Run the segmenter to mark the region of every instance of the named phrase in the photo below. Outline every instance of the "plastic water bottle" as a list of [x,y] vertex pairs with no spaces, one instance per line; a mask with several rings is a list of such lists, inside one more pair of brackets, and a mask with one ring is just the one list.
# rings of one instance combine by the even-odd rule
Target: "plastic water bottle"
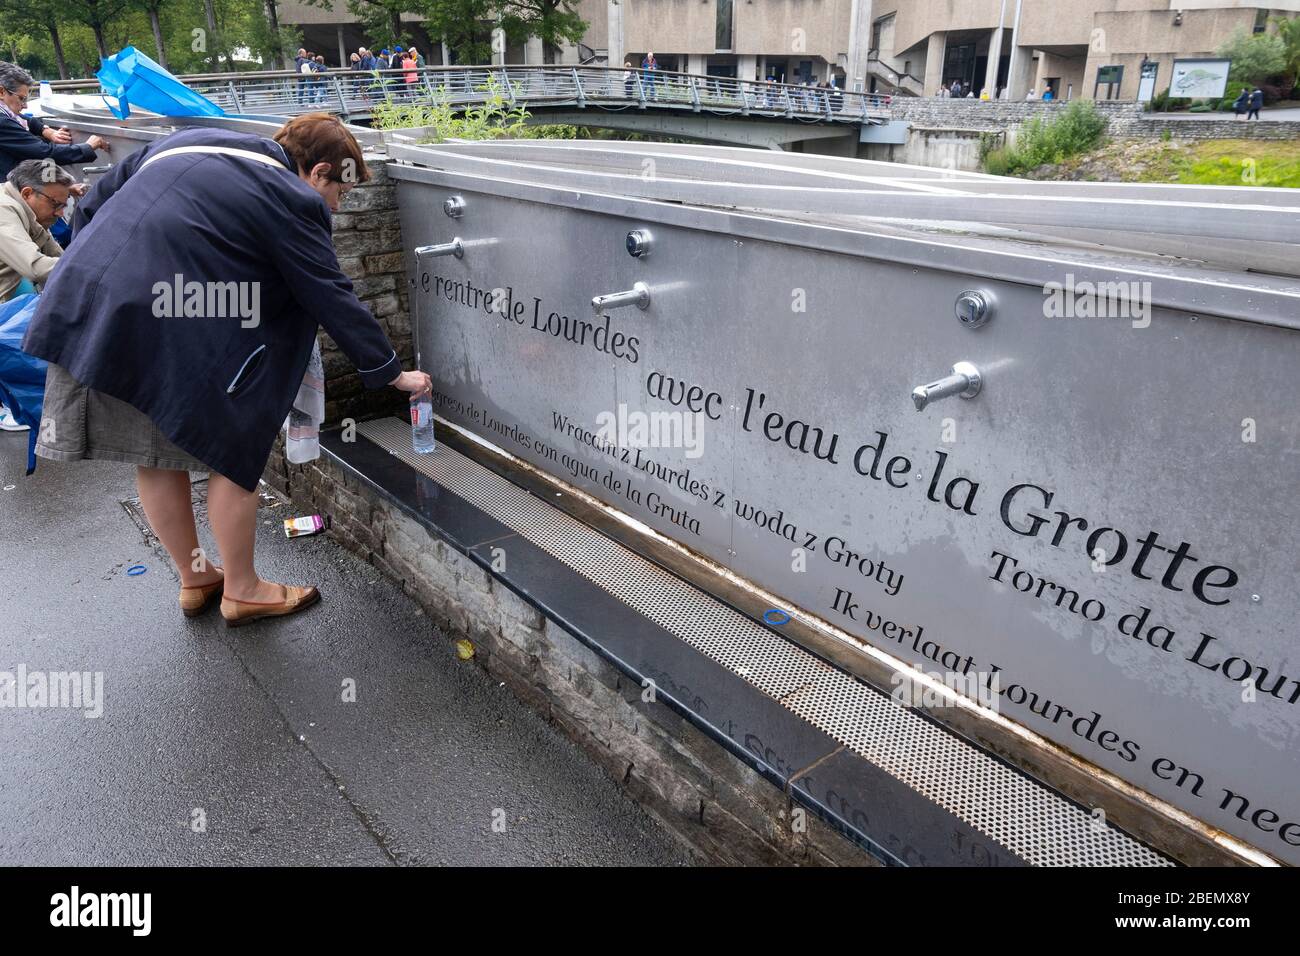
[[414,453],[423,454],[434,452],[436,446],[432,410],[432,403],[430,397],[426,396],[421,398],[412,398],[410,402],[410,412],[412,428],[412,446]]

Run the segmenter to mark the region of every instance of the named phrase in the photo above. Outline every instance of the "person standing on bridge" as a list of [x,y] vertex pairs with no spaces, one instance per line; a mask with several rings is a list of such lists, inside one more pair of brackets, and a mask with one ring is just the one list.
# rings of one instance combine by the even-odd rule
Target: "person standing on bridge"
[[310,59],[305,48],[299,48],[294,59],[294,72],[299,75],[295,83],[295,101],[299,106],[303,105],[307,92],[308,79],[304,78],[304,74],[310,74]]
[[416,85],[419,78],[417,63],[413,51],[404,52],[401,63],[407,98],[414,100],[417,89]]
[[[98,181],[75,211],[75,238],[47,283],[23,344],[24,352],[49,362],[38,456],[60,460],[96,458],[136,464],[140,496],[151,527],[172,558],[181,579],[180,605],[192,617],[221,597],[221,614],[231,626],[298,611],[318,601],[317,590],[260,580],[253,563],[259,481],[274,441],[295,402],[323,325],[357,369],[366,388],[390,385],[418,397],[431,393],[431,379],[423,372],[405,371],[377,318],[359,301],[338,263],[331,236],[331,213],[354,184],[370,178],[360,146],[336,116],[315,112],[288,120],[272,139],[225,129],[192,127],[162,138],[124,159]],[[207,508],[224,569],[208,563],[197,543],[189,478],[190,470],[209,471]]]
[[[367,48],[361,47],[358,51],[360,55],[359,66],[361,71],[374,77],[379,68],[379,61],[375,54]],[[370,95],[376,87],[372,81],[364,81],[361,90],[364,99],[368,102]]]
[[656,91],[656,86],[655,73],[659,68],[658,62],[653,52],[648,52],[640,68],[644,71],[643,78],[646,88],[647,96],[652,99],[657,98]]

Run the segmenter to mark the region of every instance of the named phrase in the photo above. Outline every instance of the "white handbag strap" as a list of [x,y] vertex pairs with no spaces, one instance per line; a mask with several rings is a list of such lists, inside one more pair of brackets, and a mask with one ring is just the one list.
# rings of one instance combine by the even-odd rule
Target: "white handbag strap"
[[211,145],[191,145],[171,148],[151,155],[140,167],[141,170],[157,160],[169,156],[195,153],[229,155],[241,157],[259,162],[282,169],[286,172],[291,172],[283,163],[265,154],[259,152],[237,148]]

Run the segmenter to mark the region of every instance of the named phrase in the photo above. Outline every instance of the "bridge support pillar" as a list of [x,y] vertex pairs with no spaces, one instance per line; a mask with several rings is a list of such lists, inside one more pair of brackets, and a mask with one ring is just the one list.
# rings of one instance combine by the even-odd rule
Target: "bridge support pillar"
[[544,45],[539,37],[531,36],[525,41],[524,58],[525,65],[542,65],[544,62]]

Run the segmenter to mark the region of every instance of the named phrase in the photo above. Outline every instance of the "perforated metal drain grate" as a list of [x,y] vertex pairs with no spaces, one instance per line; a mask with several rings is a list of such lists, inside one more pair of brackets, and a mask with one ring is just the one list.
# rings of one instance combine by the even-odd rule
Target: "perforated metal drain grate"
[[825,733],[1034,866],[1172,866],[1168,860],[1012,768],[892,701],[888,696],[824,662],[523,489],[444,445],[426,456],[410,452],[410,427],[398,418],[359,424],[361,434],[509,527],[678,638],[743,679]]

